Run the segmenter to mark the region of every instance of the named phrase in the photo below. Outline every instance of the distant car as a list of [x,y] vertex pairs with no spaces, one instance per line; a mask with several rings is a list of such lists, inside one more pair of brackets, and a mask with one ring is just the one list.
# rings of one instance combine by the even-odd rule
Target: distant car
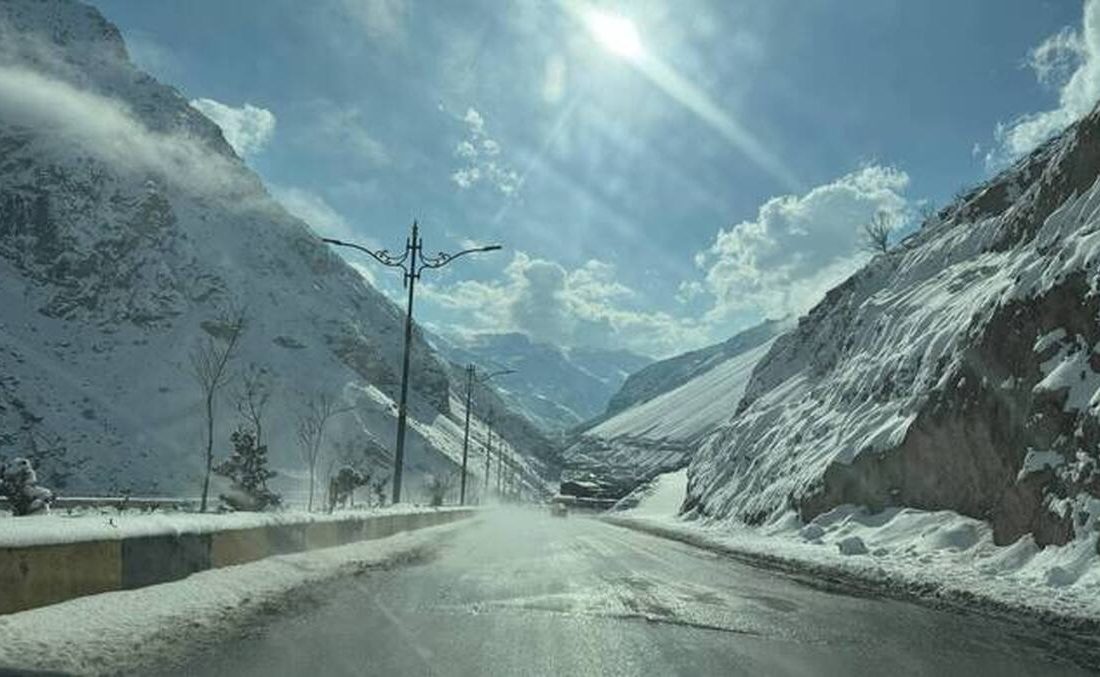
[[566,506],[562,503],[558,502],[551,503],[550,511],[552,516],[557,517],[567,517],[568,513]]

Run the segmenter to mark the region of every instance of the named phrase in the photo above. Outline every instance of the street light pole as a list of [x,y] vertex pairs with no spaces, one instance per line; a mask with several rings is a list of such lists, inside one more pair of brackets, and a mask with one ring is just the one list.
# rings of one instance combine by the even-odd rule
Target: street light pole
[[419,279],[423,270],[440,268],[458,257],[471,253],[501,250],[501,245],[492,245],[467,249],[453,254],[441,252],[433,256],[424,256],[423,251],[423,242],[419,234],[418,223],[414,220],[411,230],[411,236],[407,238],[405,252],[399,257],[392,255],[385,249],[374,251],[359,245],[329,238],[321,238],[325,243],[352,248],[367,254],[383,265],[403,269],[403,283],[407,286],[407,305],[405,323],[402,372],[397,428],[392,497],[394,505],[400,501],[401,494],[407,414],[407,405],[415,282]]
[[[471,363],[466,366],[467,383],[464,439],[460,491],[460,505],[465,505],[467,478],[468,447],[470,431],[470,422],[472,403],[472,389],[476,374],[476,366]],[[485,375],[479,382],[484,384],[492,378],[505,374],[516,373],[511,369],[505,369]]]

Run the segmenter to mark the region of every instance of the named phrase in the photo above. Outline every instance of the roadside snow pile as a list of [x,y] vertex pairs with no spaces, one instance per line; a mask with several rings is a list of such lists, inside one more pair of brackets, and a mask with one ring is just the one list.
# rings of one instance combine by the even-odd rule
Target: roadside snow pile
[[384,508],[343,510],[330,513],[294,511],[252,513],[199,513],[173,512],[142,514],[125,512],[116,514],[84,513],[73,516],[56,513],[13,518],[0,518],[0,548],[8,548],[102,540],[114,540],[132,537],[173,534],[198,534],[218,531],[280,525],[334,522],[385,514],[409,514],[444,511],[449,508],[418,507],[403,504]]
[[24,670],[50,670],[78,674],[146,674],[167,672],[187,656],[215,642],[224,642],[262,622],[264,617],[291,607],[295,590],[412,557],[462,525],[451,524],[400,534],[384,539],[270,558],[247,564],[202,572],[183,580],[140,589],[87,596],[51,606],[0,616],[0,666]]
[[1008,170],[925,220],[920,230],[832,290],[757,364],[734,416],[699,445],[689,468],[687,511],[736,524],[759,526],[793,509],[806,522],[844,504],[947,510],[990,522],[994,542],[1008,544],[1029,533],[1038,545],[1071,543],[1095,517],[1092,499],[1100,496],[1100,233],[1100,108]]
[[[918,597],[960,601],[970,605],[988,602],[1017,609],[1041,611],[1072,619],[1100,620],[1100,560],[1096,553],[1098,535],[1096,518],[1082,527],[1080,536],[1066,545],[1039,548],[1029,534],[1006,546],[994,545],[993,530],[987,523],[948,511],[923,511],[910,508],[891,508],[875,513],[851,505],[839,506],[805,524],[791,511],[755,528],[711,520],[686,521],[677,517],[673,502],[666,502],[664,516],[643,511],[621,513],[610,519],[673,535],[706,546],[715,546],[748,556],[780,561],[789,567],[819,575],[840,573]],[[1093,515],[1100,514],[1100,506],[1092,506]]]

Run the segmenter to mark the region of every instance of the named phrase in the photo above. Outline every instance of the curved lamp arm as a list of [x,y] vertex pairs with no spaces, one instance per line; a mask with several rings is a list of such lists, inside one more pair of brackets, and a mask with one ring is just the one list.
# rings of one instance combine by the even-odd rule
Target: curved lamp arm
[[417,271],[417,273],[426,268],[436,269],[442,267],[455,259],[465,255],[473,253],[494,251],[502,249],[502,245],[490,245],[486,246],[468,249],[452,254],[440,252],[434,256],[422,256],[421,263]]
[[508,374],[517,373],[517,371],[513,369],[506,369],[494,372],[480,378],[479,381],[483,384],[494,377]]
[[405,268],[405,262],[408,258],[409,254],[408,249],[401,257],[396,257],[384,249],[373,251],[359,245],[329,238],[320,238],[325,242],[334,245],[348,247],[358,250],[371,256],[381,264],[392,267]]

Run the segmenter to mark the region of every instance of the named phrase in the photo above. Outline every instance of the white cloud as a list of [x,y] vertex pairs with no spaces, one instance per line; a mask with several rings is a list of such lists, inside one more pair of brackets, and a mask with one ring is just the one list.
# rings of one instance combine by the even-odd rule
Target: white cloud
[[241,157],[251,156],[261,151],[273,135],[276,122],[275,116],[271,111],[246,103],[238,109],[208,98],[201,98],[190,101],[191,105],[209,118],[220,127],[226,140]]
[[484,120],[480,113],[471,107],[466,110],[463,120],[467,125],[471,134],[477,136],[484,135]]
[[[713,246],[696,256],[696,264],[705,270],[705,287],[714,297],[714,305],[706,317],[709,322],[720,323],[747,310],[773,317],[805,311],[822,298],[825,292],[856,270],[867,258],[859,252],[861,227],[876,211],[884,210],[899,219],[904,217],[908,203],[903,194],[909,183],[908,174],[890,167],[871,165],[800,195],[789,195],[773,198],[760,206],[756,218],[719,231]],[[682,287],[682,291],[689,293],[697,290]]]
[[273,195],[288,212],[309,224],[319,235],[340,239],[352,239],[354,231],[345,218],[323,199],[320,195],[302,188],[271,185],[270,189]]
[[422,288],[426,299],[445,309],[462,313],[462,327],[451,328],[458,333],[516,331],[526,333],[535,340],[565,346],[624,347],[652,355],[666,355],[682,351],[685,345],[698,345],[710,339],[698,322],[674,317],[666,313],[641,311],[635,308],[636,292],[617,281],[615,267],[593,259],[574,269],[568,269],[555,262],[518,252],[507,267],[502,280],[486,282],[466,280],[445,287],[426,282]]
[[467,129],[467,137],[455,145],[454,154],[461,162],[461,166],[452,172],[451,179],[460,189],[469,189],[483,182],[494,187],[504,195],[510,195],[518,189],[521,183],[521,178],[517,172],[500,159],[501,145],[486,133],[484,117],[470,106],[461,118]]
[[7,124],[29,126],[42,131],[43,152],[56,152],[71,155],[75,150],[95,157],[120,172],[151,173],[170,183],[192,190],[221,194],[253,190],[256,184],[235,159],[220,154],[188,134],[166,134],[149,130],[123,102],[81,89],[66,81],[26,67],[0,64],[0,118]]
[[996,146],[986,154],[986,165],[991,169],[997,169],[1029,152],[1091,110],[1100,96],[1100,0],[1088,0],[1084,5],[1082,26],[1080,30],[1068,27],[1051,36],[1029,53],[1027,62],[1040,82],[1058,91],[1058,107],[1049,110],[1023,115],[1008,123],[1000,123],[995,131]]

